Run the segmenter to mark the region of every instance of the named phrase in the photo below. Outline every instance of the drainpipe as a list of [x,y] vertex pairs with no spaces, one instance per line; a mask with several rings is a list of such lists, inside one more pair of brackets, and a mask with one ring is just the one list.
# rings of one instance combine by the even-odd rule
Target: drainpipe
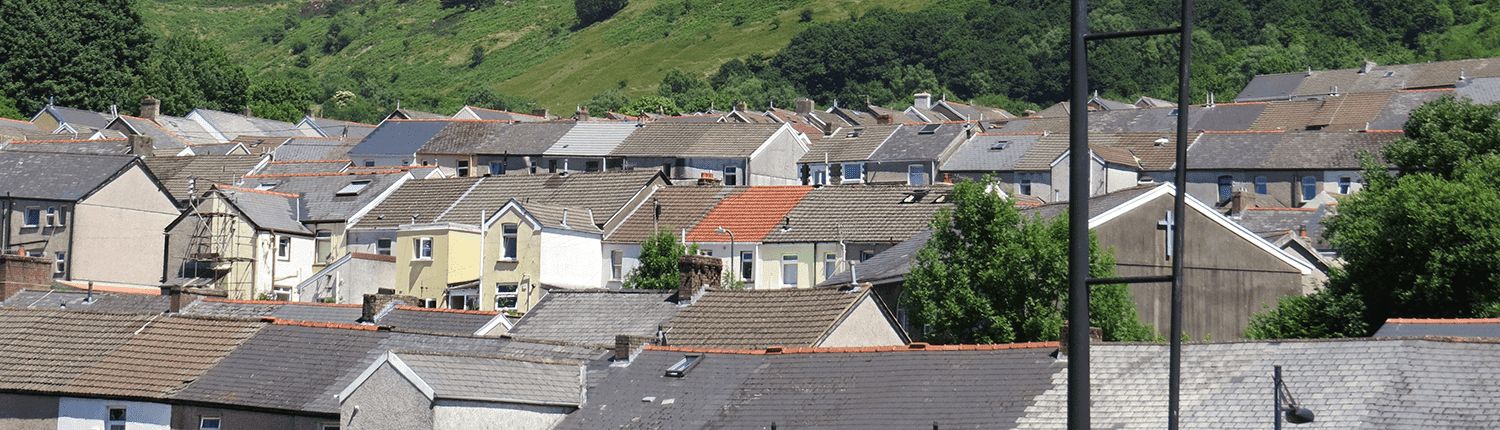
[[0,254],[7,252],[9,248],[9,243],[11,226],[10,224],[11,210],[13,203],[11,196],[11,192],[7,191],[3,211],[0,211],[0,225],[3,225],[4,230],[0,234]]
[[483,281],[485,263],[486,229],[487,231],[486,215],[486,211],[481,209],[481,215],[479,224],[481,239],[479,243],[479,259],[477,263],[478,276],[477,299],[481,302],[477,305],[482,309],[485,305],[483,298],[483,293],[485,284]]
[[[77,257],[74,252],[74,239],[76,228],[76,216],[73,223],[69,223],[67,227],[68,239],[65,258],[70,259],[66,264],[65,273],[62,274],[66,280],[73,281],[71,274],[73,269],[77,262]],[[53,221],[54,229],[59,220],[65,220],[69,213],[76,214],[74,210],[66,211],[63,210],[64,205],[59,205],[59,209],[56,215],[58,217]],[[90,289],[92,290],[92,283]]]

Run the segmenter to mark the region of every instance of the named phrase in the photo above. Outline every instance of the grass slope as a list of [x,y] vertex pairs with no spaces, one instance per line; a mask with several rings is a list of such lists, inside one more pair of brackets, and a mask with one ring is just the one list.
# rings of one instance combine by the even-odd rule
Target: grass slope
[[[384,91],[411,104],[449,114],[461,106],[463,97],[475,86],[488,86],[502,93],[531,98],[558,113],[568,112],[594,94],[625,82],[625,93],[635,96],[653,93],[665,72],[674,68],[696,73],[711,73],[724,61],[756,54],[769,55],[786,46],[790,38],[810,24],[799,22],[802,9],[812,9],[814,22],[840,20],[877,6],[912,12],[936,1],[930,0],[636,0],[611,19],[577,31],[572,0],[516,0],[469,11],[441,8],[438,0],[141,0],[139,8],[149,27],[161,34],[191,33],[218,43],[253,76],[269,76],[305,68],[307,73],[328,90]],[[482,62],[472,63],[475,45],[484,53]]]

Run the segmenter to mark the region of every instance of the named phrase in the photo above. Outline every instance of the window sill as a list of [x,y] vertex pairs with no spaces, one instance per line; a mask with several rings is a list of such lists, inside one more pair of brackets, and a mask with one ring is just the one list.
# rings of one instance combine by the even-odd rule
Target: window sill
[[514,263],[519,262],[519,260],[515,258],[501,258],[496,261],[502,263]]

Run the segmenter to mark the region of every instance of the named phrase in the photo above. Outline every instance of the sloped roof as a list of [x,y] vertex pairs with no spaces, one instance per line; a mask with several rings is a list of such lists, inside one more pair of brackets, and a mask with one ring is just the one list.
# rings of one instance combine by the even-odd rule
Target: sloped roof
[[1324,170],[1337,169],[1356,170],[1360,168],[1359,157],[1362,152],[1378,156],[1381,150],[1392,141],[1402,136],[1402,132],[1359,132],[1303,131],[1293,132],[1205,133],[1197,137],[1189,148],[1188,165],[1193,170],[1250,169],[1313,169]]
[[401,155],[405,156],[414,154],[435,136],[443,130],[452,121],[442,120],[393,120],[383,121],[378,127],[347,152],[350,157],[357,157],[361,155]]
[[[134,150],[127,139],[108,139],[92,140],[82,139],[80,140],[15,140],[8,142],[0,142],[0,151],[13,152],[39,152],[73,154],[102,155],[130,155]],[[61,137],[64,135],[47,135],[46,137]]]
[[295,124],[270,119],[218,111],[210,109],[197,108],[188,115],[196,113],[213,127],[220,134],[229,139],[235,139],[242,135],[284,137],[319,137],[316,133],[298,128]]
[[[1091,219],[1154,189],[1163,185],[1143,185],[1091,197],[1089,201],[1089,215]],[[1030,217],[1036,215],[1050,219],[1066,214],[1069,206],[1067,201],[1051,203],[1029,208],[1023,208],[1019,210],[1023,217]]]
[[0,189],[15,198],[29,198],[76,201],[105,185],[117,174],[136,162],[134,156],[70,154],[34,152],[0,151]]
[[[874,114],[837,106],[829,108],[829,113],[835,115],[844,122],[852,126],[862,126],[877,125],[877,119]],[[898,124],[901,122],[891,121]]]
[[[495,401],[578,406],[582,401],[583,389],[580,378],[580,365],[576,364],[525,361],[502,357],[416,352],[393,353],[403,362],[424,382],[431,387],[435,398],[451,398],[475,401]],[[478,375],[489,375],[495,377],[475,377]]]
[[349,159],[348,154],[353,147],[359,144],[360,139],[354,138],[304,138],[291,138],[285,143],[277,147],[273,153],[273,159],[280,161],[300,161]]
[[1476,79],[1472,79],[1463,86],[1459,87],[1455,90],[1455,95],[1461,99],[1465,97],[1471,99],[1476,104],[1492,104],[1500,100],[1500,79],[1494,78],[1480,78]]
[[[946,172],[973,171],[984,172],[994,172],[1014,170],[1016,164],[1020,159],[1042,135],[1038,134],[1022,134],[980,133],[962,143],[940,166],[939,170]],[[1001,142],[1006,142],[1002,149],[993,149]]]
[[594,345],[604,348],[613,348],[616,335],[654,335],[659,327],[663,326],[682,309],[675,303],[675,290],[560,290],[551,291],[527,312],[506,334],[516,339],[554,341],[582,345]]
[[580,121],[554,142],[551,147],[542,152],[546,156],[565,156],[570,155],[603,157],[608,155],[625,139],[639,128],[636,123],[620,121]]
[[243,146],[237,143],[224,143],[222,144],[196,144],[186,147],[191,151],[190,155],[245,155],[249,153]]
[[[338,413],[337,401],[325,397],[324,393],[349,369],[363,368],[363,357],[390,333],[329,326],[271,324],[265,327],[174,397],[182,400],[299,411]],[[297,360],[297,365],[289,365],[288,360],[294,357],[307,357],[316,359]]]
[[939,124],[903,124],[870,156],[870,161],[916,161],[937,160],[952,147],[967,138],[966,131],[971,127],[979,127],[978,123],[943,123]]
[[259,228],[276,231],[310,235],[314,233],[300,222],[299,211],[299,203],[294,195],[223,186],[215,186],[215,190],[222,195],[245,215],[246,221]]
[[924,248],[927,241],[931,238],[932,230],[926,230],[912,236],[906,240],[879,253],[867,260],[858,263],[854,271],[844,271],[831,275],[817,286],[832,286],[847,285],[854,281],[853,277],[856,271],[859,277],[857,282],[878,284],[903,281],[906,274],[910,272],[911,265],[920,250]]
[[[105,113],[48,104],[48,105],[43,107],[42,111],[36,115],[51,114],[61,123],[84,127],[94,129],[105,129],[114,116]],[[54,130],[44,130],[49,132]]]
[[320,173],[339,173],[350,167],[350,160],[296,160],[292,161],[269,161],[255,176],[267,176]]
[[[936,212],[945,207],[952,207],[951,203],[936,203],[953,190],[949,184],[935,184],[930,186],[848,186],[826,187],[811,190],[786,216],[790,218],[791,229],[772,228],[761,242],[770,243],[833,242],[844,241],[858,243],[897,243],[928,229]],[[903,203],[910,198],[912,203]]]
[[533,115],[490,109],[472,106],[464,106],[467,110],[479,119],[484,120],[500,120],[522,122],[529,122],[546,121],[547,118]]
[[305,117],[302,123],[308,123],[314,127],[322,137],[341,138],[362,138],[366,136],[376,128],[376,125],[318,117]]
[[[281,146],[299,137],[254,136],[252,135],[241,135],[232,140],[231,143],[238,143],[243,145],[246,149],[247,153],[259,155],[265,152],[274,152]],[[304,139],[325,139],[320,137],[301,137]]]
[[811,288],[762,289],[758,290],[729,290],[709,289],[690,305],[680,311],[667,325],[668,345],[680,347],[727,349],[761,349],[771,346],[798,347],[811,347],[829,333],[846,313],[867,294],[867,290],[849,291],[836,288],[816,287]]
[[767,142],[784,125],[780,124],[711,123],[654,122],[642,127],[623,140],[609,155],[634,157],[721,158],[739,158],[748,157]]
[[162,183],[175,200],[183,200],[191,197],[188,192],[190,178],[196,179],[194,191],[201,193],[216,185],[227,185],[232,186],[240,182],[242,178],[261,162],[261,157],[253,155],[203,155],[182,157],[166,156],[145,157],[141,160],[146,164]]
[[537,220],[543,228],[564,230],[596,234],[602,234],[602,230],[597,225],[597,221],[590,210],[570,207],[538,203],[526,203],[520,205],[524,211]]
[[[1175,163],[1175,133],[1163,132],[1122,132],[1118,133],[1098,132],[1090,132],[1088,145],[1095,149],[1096,154],[1109,155],[1108,161],[1129,165],[1135,165],[1137,160],[1142,170],[1149,171],[1169,170]],[[1050,171],[1055,161],[1070,149],[1069,135],[1065,133],[1054,133],[1037,138],[1024,154],[1019,155],[1012,169],[1018,171]],[[1167,139],[1166,143],[1159,145],[1155,142],[1163,138]]]
[[37,128],[35,124],[31,122],[0,117],[0,127],[14,128],[23,130],[36,131],[40,132],[41,130]]
[[[391,187],[396,186],[407,173],[400,171],[376,171],[372,172],[283,176],[253,175],[246,177],[246,186],[251,187],[263,184],[276,184],[270,191],[296,194],[301,197],[302,213],[302,220],[347,220]],[[357,183],[365,183],[363,187],[355,191],[351,189]]]
[[870,160],[878,148],[899,129],[900,125],[872,125],[870,126],[854,126],[838,128],[831,134],[819,140],[818,145],[811,147],[809,151],[799,159],[798,163],[810,163],[864,161]]
[[1393,95],[1386,105],[1370,124],[1369,130],[1403,130],[1412,110],[1426,103],[1437,99],[1445,95],[1455,94],[1454,90],[1443,89],[1439,90],[1424,90],[1400,91]]
[[[640,244],[656,232],[657,228],[675,232],[694,227],[700,220],[724,198],[734,195],[749,188],[745,186],[731,187],[696,186],[671,186],[657,189],[648,200],[632,211],[605,239],[606,243]],[[660,219],[656,218],[655,211],[658,203],[662,209]]]
[[1333,215],[1326,205],[1315,209],[1311,208],[1246,208],[1236,220],[1240,224],[1256,234],[1265,235],[1290,231],[1299,232],[1305,232],[1307,241],[1320,250],[1332,249],[1331,245],[1323,237],[1324,228],[1322,221]]
[[219,139],[197,122],[183,117],[177,117],[165,115],[158,115],[154,121],[160,127],[190,144],[198,144],[221,143],[225,142]]
[[128,294],[95,291],[90,302],[88,292],[74,291],[38,291],[26,290],[17,293],[7,300],[0,302],[0,306],[14,308],[28,308],[52,310],[62,308],[74,310],[89,310],[105,312],[137,312],[141,313],[164,312],[169,309],[169,297],[160,295]]
[[453,120],[416,152],[426,154],[531,154],[540,155],[571,129],[576,122],[571,120],[519,123],[507,121],[471,121]]
[[1500,338],[1500,318],[1445,319],[1389,318],[1372,337],[1377,338],[1432,336],[1479,338]]
[[460,199],[456,199],[435,222],[449,222],[479,225],[481,211],[494,212],[513,199],[525,205],[533,203],[561,205],[582,210],[592,210],[595,222],[606,222],[624,208],[625,204],[638,194],[643,192],[660,174],[660,170],[647,170],[589,172],[552,175],[501,175],[482,178]]
[[1404,89],[1415,89],[1454,86],[1460,77],[1477,78],[1500,77],[1500,60],[1493,58],[1480,58],[1415,64],[1411,65],[1414,69],[1412,76],[1407,79]]
[[1303,73],[1306,75],[1293,92],[1293,97],[1321,97],[1336,93],[1343,93],[1353,88],[1360,78],[1359,69],[1353,69],[1317,70]]
[[404,109],[398,108],[393,111],[393,113],[388,116],[386,121],[395,120],[434,120],[451,119],[451,117],[439,114],[409,109]]
[[142,135],[147,136],[152,138],[152,146],[157,149],[164,150],[169,150],[174,149],[179,150],[187,146],[189,142],[167,130],[156,123],[143,118],[122,115],[117,120],[128,124],[129,128]]
[[430,223],[439,217],[467,191],[482,179],[478,177],[460,177],[456,178],[418,179],[408,181],[358,221],[354,226],[361,227],[395,227],[406,224],[417,223]]
[[734,233],[734,239],[741,243],[758,242],[764,239],[803,198],[813,189],[809,186],[754,186],[738,194],[724,199],[704,216],[696,226],[686,234],[685,240],[691,242],[730,242],[730,235],[715,233],[718,228],[722,227]]
[[373,323],[380,325],[427,333],[441,333],[465,335],[471,334],[476,332],[496,316],[499,312],[471,311],[423,308],[410,306],[396,306]]

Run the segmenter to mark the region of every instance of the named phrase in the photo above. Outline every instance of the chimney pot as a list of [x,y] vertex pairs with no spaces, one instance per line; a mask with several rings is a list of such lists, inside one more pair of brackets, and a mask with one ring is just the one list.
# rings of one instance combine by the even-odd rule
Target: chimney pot
[[252,110],[250,106],[246,105],[243,110],[242,115],[246,117],[252,117]]
[[739,102],[734,105],[734,110],[737,111],[747,111],[748,109],[748,105],[743,102]]
[[589,121],[590,119],[588,108],[585,106],[580,106],[577,110],[576,115],[576,121]]
[[[1065,321],[1061,329],[1061,335],[1059,345],[1060,354],[1065,355],[1067,354],[1068,346],[1068,335],[1069,323]],[[1102,329],[1098,327],[1091,327],[1089,329],[1090,344],[1102,342]]]
[[533,110],[532,114],[539,117],[546,118],[550,118],[550,113],[548,109],[537,109]]

